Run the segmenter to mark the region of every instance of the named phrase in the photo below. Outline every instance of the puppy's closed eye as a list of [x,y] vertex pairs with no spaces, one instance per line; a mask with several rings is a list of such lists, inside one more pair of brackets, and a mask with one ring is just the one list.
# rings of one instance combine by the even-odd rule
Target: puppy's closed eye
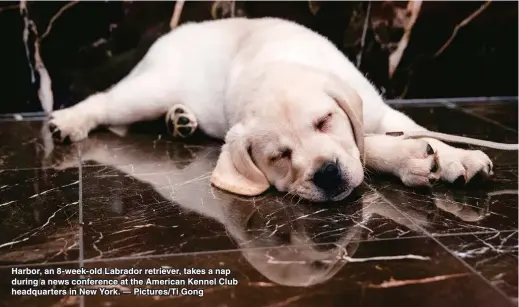
[[333,114],[331,112],[326,115],[320,118],[316,121],[314,125],[316,130],[323,132],[326,132],[329,127],[331,118],[332,118]]
[[275,162],[284,159],[291,159],[292,154],[292,150],[289,148],[282,148],[278,153],[270,157],[269,159],[271,162]]

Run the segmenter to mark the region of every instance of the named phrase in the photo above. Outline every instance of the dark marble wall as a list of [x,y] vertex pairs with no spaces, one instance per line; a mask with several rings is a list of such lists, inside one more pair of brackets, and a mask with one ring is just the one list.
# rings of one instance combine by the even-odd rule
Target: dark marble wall
[[518,8],[516,2],[456,2],[428,1],[394,2],[390,1],[370,2],[303,1],[299,2],[244,2],[224,1],[178,2],[23,2],[0,2],[0,82],[1,86],[0,113],[30,112],[54,109],[70,105],[94,91],[106,88],[126,74],[139,60],[157,37],[169,30],[176,7],[180,23],[235,16],[261,17],[274,16],[294,20],[311,28],[330,38],[376,85],[389,98],[419,98],[473,96],[517,96],[518,38]]

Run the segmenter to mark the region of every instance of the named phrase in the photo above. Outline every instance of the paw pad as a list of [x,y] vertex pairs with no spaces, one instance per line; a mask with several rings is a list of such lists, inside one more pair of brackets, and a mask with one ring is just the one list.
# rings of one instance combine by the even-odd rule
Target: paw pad
[[185,138],[191,136],[196,131],[198,124],[196,119],[194,115],[186,106],[182,105],[176,105],[167,112],[166,118],[166,122],[168,131],[172,136],[177,137]]
[[51,132],[53,139],[61,141],[61,132],[55,124],[51,123],[50,123],[48,127],[50,132]]
[[50,123],[48,127],[48,128],[51,133],[52,137],[55,142],[60,143],[67,145],[72,143],[70,138],[67,134],[63,139],[61,131],[55,124],[51,123]]
[[427,155],[431,155],[434,154],[434,150],[433,149],[430,145],[429,143],[427,146],[427,147],[426,151]]

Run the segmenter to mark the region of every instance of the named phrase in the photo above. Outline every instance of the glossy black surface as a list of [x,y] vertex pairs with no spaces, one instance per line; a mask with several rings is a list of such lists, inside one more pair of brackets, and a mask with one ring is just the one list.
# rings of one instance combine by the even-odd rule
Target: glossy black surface
[[[0,50],[0,81],[3,87],[0,113],[33,112],[57,109],[75,104],[87,96],[111,86],[125,76],[141,59],[155,40],[171,29],[172,16],[178,16],[179,24],[233,17],[276,17],[294,21],[309,28],[326,37],[366,75],[387,98],[481,97],[517,95],[518,37],[518,7],[513,1],[425,1],[413,4],[407,1],[187,1],[177,8],[172,1],[61,1],[29,2],[1,1],[0,6],[0,40],[3,46]],[[195,41],[205,37],[193,37]]]
[[[44,121],[4,121],[0,122],[0,289],[0,305],[8,306],[369,306],[512,306],[517,303],[518,153],[484,149],[494,161],[496,177],[489,183],[465,187],[438,184],[431,190],[418,190],[405,187],[393,178],[371,174],[353,196],[339,203],[313,204],[272,190],[259,197],[249,198],[231,195],[209,186],[209,177],[219,153],[220,142],[199,137],[185,143],[171,139],[164,134],[135,133],[123,138],[104,132],[93,133],[84,143],[68,146],[53,146],[44,132]],[[235,278],[237,285],[188,286],[205,290],[203,296],[135,296],[127,293],[116,296],[12,296],[11,292],[12,268],[50,268],[223,268],[232,270],[229,279]],[[486,103],[400,104],[394,105],[428,128],[444,132],[506,142],[517,142],[517,102]],[[89,276],[121,280],[129,277],[166,279],[175,276],[144,274],[135,276],[107,275]],[[131,286],[117,286],[120,292]],[[62,279],[78,276],[58,276]]]

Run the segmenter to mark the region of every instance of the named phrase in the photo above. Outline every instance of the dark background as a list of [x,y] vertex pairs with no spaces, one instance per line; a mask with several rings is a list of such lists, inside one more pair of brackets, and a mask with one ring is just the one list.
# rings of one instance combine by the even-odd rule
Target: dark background
[[[387,98],[427,98],[481,96],[518,96],[518,6],[517,2],[453,2],[431,1],[423,2],[418,12],[409,2],[338,2],[334,1],[266,2],[203,1],[184,3],[179,23],[235,16],[259,17],[274,16],[296,21],[326,36],[352,60],[368,76]],[[136,64],[156,38],[169,30],[175,2],[26,2],[0,2],[0,9],[0,82],[1,86],[0,113],[29,112],[43,111],[38,96],[41,68],[45,67],[52,81],[53,104],[55,109],[73,104],[92,92],[104,89],[119,80]],[[395,52],[407,35],[408,43],[393,73],[389,73],[390,55]],[[31,66],[35,72],[31,79]],[[23,42],[27,33],[27,44]]]

